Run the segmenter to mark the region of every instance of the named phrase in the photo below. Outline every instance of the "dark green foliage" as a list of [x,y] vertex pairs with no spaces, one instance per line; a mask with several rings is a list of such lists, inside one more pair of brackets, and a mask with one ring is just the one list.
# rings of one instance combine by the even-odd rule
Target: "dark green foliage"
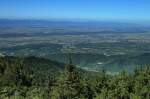
[[7,98],[14,99],[149,99],[150,97],[150,68],[146,65],[145,68],[136,69],[134,73],[132,74],[128,74],[128,73],[124,71],[120,73],[117,75],[107,75],[105,71],[99,72],[89,72],[78,69],[71,63],[70,62],[67,66],[66,64],[66,70],[64,70],[64,64],[41,58],[31,57],[24,58],[12,57],[1,57],[0,60],[0,99],[9,99]]
[[9,57],[6,57],[6,59],[2,58],[0,60],[2,61],[0,62],[1,66],[0,64],[1,70],[0,69],[1,73],[1,86],[10,85],[17,85],[15,86],[20,85],[31,86],[32,76],[32,72],[28,66],[25,67],[24,65],[25,65],[23,61],[23,59],[18,59],[20,58],[16,59],[9,59]]

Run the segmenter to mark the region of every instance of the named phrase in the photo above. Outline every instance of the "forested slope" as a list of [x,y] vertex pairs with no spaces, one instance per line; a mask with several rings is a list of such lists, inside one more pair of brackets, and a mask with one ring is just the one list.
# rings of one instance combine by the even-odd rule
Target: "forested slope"
[[145,68],[140,68],[135,70],[133,74],[127,74],[129,73],[123,71],[117,75],[111,76],[113,75],[107,75],[105,71],[99,72],[88,72],[75,68],[77,67],[71,63],[73,62],[69,62],[67,65],[53,61],[41,58],[31,57],[22,58],[16,57],[1,57],[0,60],[0,99],[149,99],[150,97],[150,68],[149,66],[145,66]]

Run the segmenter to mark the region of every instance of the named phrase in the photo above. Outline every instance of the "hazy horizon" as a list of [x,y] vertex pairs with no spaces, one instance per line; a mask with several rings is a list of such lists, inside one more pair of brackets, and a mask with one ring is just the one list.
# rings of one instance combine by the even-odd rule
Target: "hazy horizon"
[[0,14],[0,19],[23,19],[42,20],[62,20],[81,21],[114,21],[141,22],[150,22],[150,14],[148,13],[150,9],[150,1],[146,0],[133,0],[135,1],[127,0],[108,0],[94,0],[96,1],[90,0],[82,1],[78,0],[74,1],[66,0],[58,1],[60,0],[43,0],[45,1],[37,0],[29,0],[31,1],[23,0],[12,0],[14,1],[6,0],[1,0],[0,6],[0,10],[1,16]]

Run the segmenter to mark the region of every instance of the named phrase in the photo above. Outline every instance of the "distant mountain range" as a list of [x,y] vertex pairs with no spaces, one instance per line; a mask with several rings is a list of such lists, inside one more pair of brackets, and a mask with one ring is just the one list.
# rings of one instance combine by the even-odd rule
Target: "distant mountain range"
[[14,34],[22,33],[23,34],[26,36],[28,36],[24,34],[29,34],[40,35],[38,34],[47,35],[70,35],[91,34],[96,34],[117,33],[146,33],[150,31],[150,25],[141,23],[137,23],[121,22],[116,22],[98,21],[87,21],[82,22],[74,21],[59,21],[53,20],[55,21],[49,20],[14,20],[4,19],[0,19],[0,32],[1,36],[8,35],[11,33]]

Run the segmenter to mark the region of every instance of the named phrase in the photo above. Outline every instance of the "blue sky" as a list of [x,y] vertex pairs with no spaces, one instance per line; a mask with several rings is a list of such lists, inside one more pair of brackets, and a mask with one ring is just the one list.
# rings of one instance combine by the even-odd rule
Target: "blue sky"
[[29,19],[49,19],[53,18],[60,19],[82,19],[101,20],[139,20],[143,21],[150,20],[150,0],[0,0],[0,18]]

